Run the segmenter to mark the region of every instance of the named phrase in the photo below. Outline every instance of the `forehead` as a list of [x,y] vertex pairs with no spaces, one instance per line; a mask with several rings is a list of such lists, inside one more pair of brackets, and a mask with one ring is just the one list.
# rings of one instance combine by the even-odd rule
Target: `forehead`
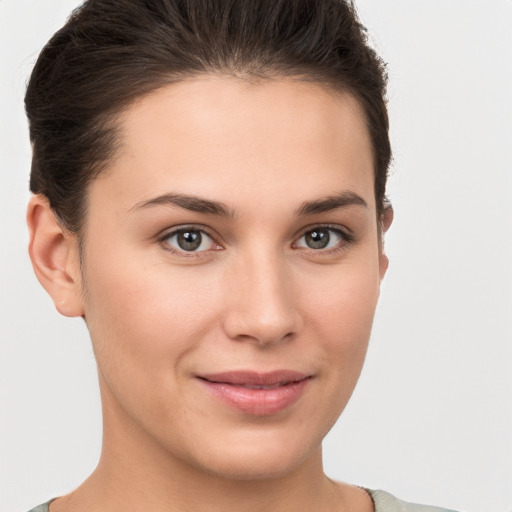
[[95,189],[107,180],[111,193],[115,191],[115,199],[124,208],[154,195],[173,191],[210,197],[227,202],[243,201],[251,197],[268,197],[270,191],[278,190],[297,200],[308,200],[310,195],[326,195],[346,189],[364,196],[367,203],[374,206],[373,189],[373,160],[370,140],[363,111],[354,98],[315,83],[289,79],[272,80],[255,83],[233,78],[207,76],[168,85],[139,100],[126,110],[119,120],[121,145],[103,180],[95,180],[91,186],[90,200],[94,201]]

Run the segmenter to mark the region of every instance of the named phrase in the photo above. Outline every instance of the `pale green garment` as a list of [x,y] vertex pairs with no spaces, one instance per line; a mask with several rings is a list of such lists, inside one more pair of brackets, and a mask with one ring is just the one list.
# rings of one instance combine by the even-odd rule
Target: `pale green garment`
[[[407,503],[396,498],[387,492],[380,490],[372,491],[374,490],[368,490],[374,502],[375,512],[454,512],[454,511],[442,508],[428,506],[416,504]],[[49,512],[49,505],[50,501],[31,510],[30,512]]]
[[368,490],[374,502],[375,508],[375,512],[455,512],[455,511],[443,508],[429,506],[405,502],[398,499],[385,491],[379,490]]

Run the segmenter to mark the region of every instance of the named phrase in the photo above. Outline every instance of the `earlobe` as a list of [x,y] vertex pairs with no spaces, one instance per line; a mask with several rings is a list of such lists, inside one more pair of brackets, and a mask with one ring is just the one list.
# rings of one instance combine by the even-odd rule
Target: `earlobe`
[[27,211],[27,222],[29,230],[29,255],[36,275],[39,281],[51,297],[58,311],[65,316],[74,317],[84,315],[83,310],[79,258],[76,238],[62,227],[55,217],[46,198],[40,195],[35,195],[30,200]]

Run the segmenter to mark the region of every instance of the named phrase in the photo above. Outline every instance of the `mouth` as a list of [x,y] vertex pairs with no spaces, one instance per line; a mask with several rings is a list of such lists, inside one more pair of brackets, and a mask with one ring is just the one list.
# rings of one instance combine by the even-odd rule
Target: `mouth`
[[273,415],[289,408],[300,399],[313,376],[299,372],[288,370],[280,370],[271,372],[236,371],[202,375],[196,376],[212,394],[224,404],[245,414],[261,416]]

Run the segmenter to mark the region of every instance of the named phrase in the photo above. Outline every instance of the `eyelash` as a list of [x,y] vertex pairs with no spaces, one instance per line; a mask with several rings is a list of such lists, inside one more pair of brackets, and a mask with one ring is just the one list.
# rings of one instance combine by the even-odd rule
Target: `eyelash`
[[[208,231],[203,227],[191,225],[192,226],[181,226],[165,233],[158,238],[158,242],[163,246],[164,250],[182,257],[200,257],[212,251],[222,250],[223,248]],[[347,246],[353,243],[356,240],[352,233],[342,229],[338,226],[326,225],[317,225],[308,227],[302,233],[293,244],[294,248],[318,255],[325,255],[325,256],[345,250]],[[189,251],[172,247],[167,240],[186,232],[196,232],[211,239],[211,245],[216,245],[216,248],[197,251]],[[314,231],[328,231],[332,237],[333,232],[340,240],[334,247],[316,249],[309,247],[297,247],[297,242]]]
[[202,236],[206,235],[211,240],[211,244],[217,246],[217,248],[212,250],[222,250],[222,246],[216,242],[215,238],[203,227],[195,226],[194,225],[188,226],[185,225],[171,230],[164,233],[158,240],[165,250],[173,254],[176,254],[182,257],[197,257],[204,256],[204,253],[213,251],[211,250],[193,251],[188,251],[172,247],[167,241],[181,233],[194,232],[200,233]]
[[302,231],[302,235],[294,242],[294,246],[309,233],[312,233],[316,231],[327,231],[332,235],[333,232],[340,240],[334,247],[321,249],[308,248],[308,247],[300,248],[315,255],[326,256],[333,254],[338,253],[347,249],[347,246],[355,242],[355,236],[347,230],[342,230],[339,226],[327,225],[323,225],[318,225],[309,227]]

